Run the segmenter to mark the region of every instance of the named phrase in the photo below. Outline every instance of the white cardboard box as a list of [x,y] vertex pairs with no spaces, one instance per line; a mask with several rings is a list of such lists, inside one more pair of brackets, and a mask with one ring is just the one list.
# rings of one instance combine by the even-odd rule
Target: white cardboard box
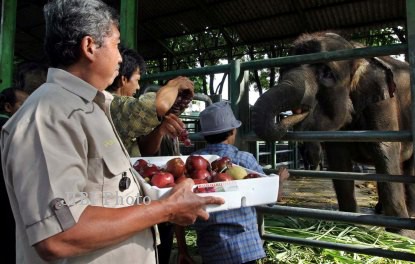
[[[274,174],[268,176],[264,174],[258,174],[262,177],[256,178],[239,180],[224,182],[219,182],[196,185],[198,187],[215,187],[221,191],[202,193],[197,194],[201,196],[215,196],[222,197],[225,201],[225,203],[221,205],[210,205],[205,209],[209,212],[221,211],[243,207],[274,203],[277,201],[279,186],[279,176]],[[142,177],[138,177],[142,188],[144,189],[145,195],[149,196],[152,200],[156,200],[160,199],[169,192],[172,188],[158,188],[147,183]],[[131,163],[134,164],[136,160],[143,159],[150,163],[154,164],[160,167],[164,167],[168,160],[176,157],[180,157],[185,163],[188,156],[158,156],[160,157],[141,157],[131,158]],[[216,155],[201,155],[210,162],[211,162],[220,157]],[[248,172],[257,172],[244,168]]]

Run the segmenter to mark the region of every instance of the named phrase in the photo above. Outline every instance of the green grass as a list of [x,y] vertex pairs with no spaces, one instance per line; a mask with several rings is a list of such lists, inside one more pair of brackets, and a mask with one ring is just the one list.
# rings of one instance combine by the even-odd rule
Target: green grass
[[[312,220],[296,219],[289,217],[265,217],[265,232],[269,234],[274,234],[293,237],[356,245],[365,246],[404,252],[415,253],[415,240],[395,234],[384,231],[384,229],[379,227],[374,227],[356,226],[351,224]],[[279,242],[266,241],[264,246],[267,254],[267,259],[262,262],[265,263],[343,263],[387,264],[391,263],[402,264],[411,262],[390,259],[367,255],[327,249],[314,248]]]
[[[274,216],[265,216],[265,232],[268,234],[274,234],[299,238],[306,238],[316,240],[366,246],[405,252],[415,253],[415,240],[384,231],[384,229],[379,227],[356,226],[351,224],[323,221]],[[267,257],[259,263],[266,264],[270,263],[289,264],[306,264],[310,263],[327,264],[347,263],[382,264],[405,264],[410,262],[391,259],[361,254],[349,253],[349,252],[301,246],[294,244],[270,241],[265,241],[264,246]],[[191,229],[187,229],[186,234],[186,239],[190,255],[196,256],[197,252],[196,237],[195,232]]]

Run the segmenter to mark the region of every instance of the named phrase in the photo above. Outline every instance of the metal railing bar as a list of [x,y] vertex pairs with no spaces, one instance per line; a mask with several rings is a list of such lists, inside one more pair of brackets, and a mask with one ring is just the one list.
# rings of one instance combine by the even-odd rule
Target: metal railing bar
[[340,250],[356,253],[395,259],[410,261],[415,261],[415,254],[405,252],[401,252],[381,249],[379,248],[368,247],[359,245],[352,245],[335,243],[323,241],[312,240],[308,239],[296,238],[278,235],[264,234],[260,237],[265,240],[278,241],[276,242],[292,243],[307,246]]
[[227,65],[223,65],[207,66],[202,68],[182,69],[177,70],[173,71],[169,71],[151,74],[147,75],[143,75],[141,78],[142,81],[163,80],[165,80],[179,76],[195,76],[211,74],[220,73],[226,73],[230,71],[230,65],[232,64],[225,64]]
[[[305,177],[316,178],[330,179],[351,180],[369,181],[386,182],[394,182],[411,183],[415,183],[415,176],[409,175],[392,175],[386,174],[364,173],[348,172],[326,171],[316,171],[294,170],[289,170],[291,176]],[[274,169],[264,169],[265,174],[270,174],[272,173],[277,174],[278,171]]]
[[[202,101],[206,103],[207,105],[207,106],[212,104],[212,100],[211,99],[208,95],[201,93],[195,93],[193,99],[194,100]],[[156,92],[162,87],[160,86],[150,86],[145,89],[144,93],[151,92]]]
[[394,44],[386,46],[378,47],[370,47],[350,49],[316,53],[297,55],[275,58],[260,60],[250,61],[241,63],[241,71],[248,70],[256,70],[266,68],[283,66],[293,64],[307,64],[323,62],[327,61],[348,60],[356,58],[370,58],[380,56],[400,54],[407,52],[408,44]]
[[415,230],[415,219],[407,218],[402,218],[390,216],[379,215],[375,215],[356,213],[336,211],[332,211],[317,209],[305,208],[275,205],[273,206],[257,206],[256,209],[259,214],[270,214],[299,217],[317,219],[321,220],[336,221],[359,224],[370,225],[403,229],[408,229]]
[[[303,131],[299,132],[288,132],[285,136],[281,138],[275,137],[274,141],[320,141],[343,142],[389,142],[412,141],[412,135],[410,131]],[[264,141],[251,132],[247,134],[242,136],[242,139],[246,141]],[[203,136],[198,133],[195,133],[190,135],[194,140],[204,141]]]
[[[412,135],[410,131],[303,131],[299,132],[288,132],[285,136],[281,138],[277,136],[271,140],[278,141],[320,141],[343,142],[391,142],[412,141]],[[260,141],[263,140],[259,138],[252,132],[251,132],[243,136],[243,139],[247,141]]]

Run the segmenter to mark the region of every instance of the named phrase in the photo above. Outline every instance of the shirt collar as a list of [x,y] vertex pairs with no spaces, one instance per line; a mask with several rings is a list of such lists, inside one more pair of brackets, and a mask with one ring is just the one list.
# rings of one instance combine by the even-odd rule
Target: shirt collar
[[219,143],[215,144],[207,144],[206,149],[226,149],[237,150],[237,147],[233,145],[229,144]]
[[47,81],[49,83],[54,83],[71,92],[75,94],[89,102],[92,102],[98,93],[98,89],[83,80],[68,72],[64,70],[56,68],[48,68]]

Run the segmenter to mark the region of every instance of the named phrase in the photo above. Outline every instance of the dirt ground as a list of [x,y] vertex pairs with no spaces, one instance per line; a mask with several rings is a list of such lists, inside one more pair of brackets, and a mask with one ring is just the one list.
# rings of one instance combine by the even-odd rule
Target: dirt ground
[[[298,207],[302,207],[333,210],[338,210],[337,201],[332,183],[332,181],[328,179],[309,178],[299,177],[291,177],[283,184],[283,201],[279,204]],[[376,182],[371,182],[355,181],[355,192],[357,201],[362,213],[374,213],[374,208],[377,202]]]

